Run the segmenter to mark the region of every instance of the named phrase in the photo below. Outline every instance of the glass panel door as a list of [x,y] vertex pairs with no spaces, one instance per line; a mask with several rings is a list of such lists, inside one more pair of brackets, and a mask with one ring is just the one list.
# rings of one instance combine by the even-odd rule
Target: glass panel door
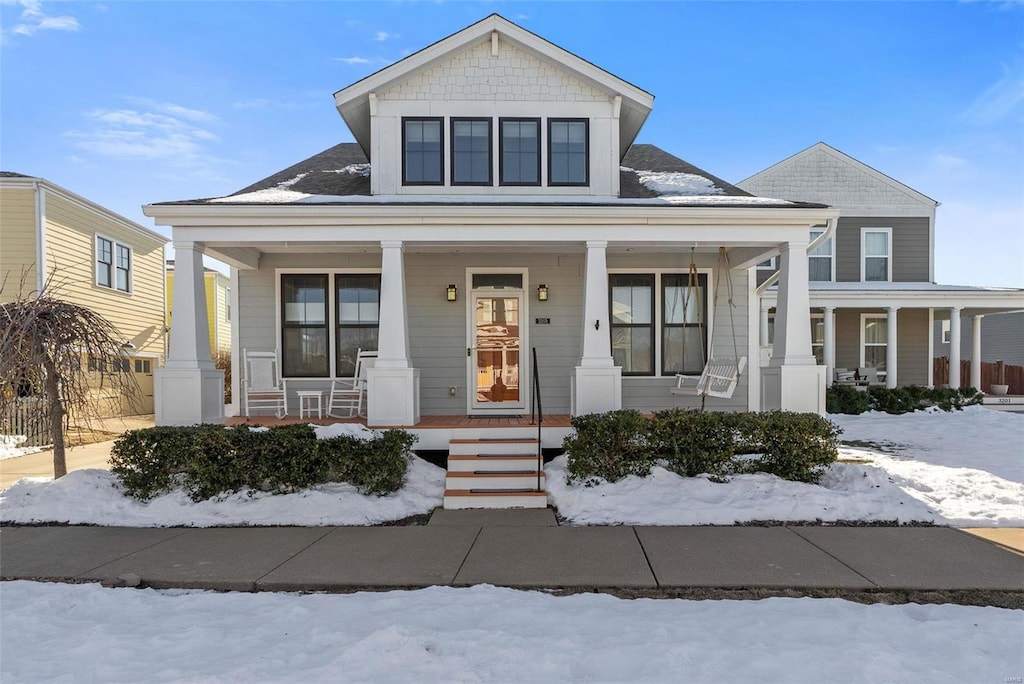
[[471,409],[521,409],[524,405],[524,390],[521,384],[521,315],[523,307],[523,295],[521,291],[512,293],[505,292],[497,293],[473,292],[471,307],[472,315],[471,330],[470,365]]

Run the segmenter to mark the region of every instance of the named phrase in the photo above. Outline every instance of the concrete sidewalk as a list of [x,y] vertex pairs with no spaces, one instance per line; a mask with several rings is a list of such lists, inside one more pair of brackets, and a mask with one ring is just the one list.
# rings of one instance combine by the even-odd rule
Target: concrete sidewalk
[[397,588],[485,583],[520,588],[657,590],[662,589],[768,589],[870,591],[1024,591],[1024,556],[955,529],[936,527],[589,527],[558,526],[552,511],[437,511],[427,526],[212,528],[0,527],[0,578],[111,582],[124,575],[137,575],[144,585],[160,588],[205,588],[221,590],[340,591],[362,588]]

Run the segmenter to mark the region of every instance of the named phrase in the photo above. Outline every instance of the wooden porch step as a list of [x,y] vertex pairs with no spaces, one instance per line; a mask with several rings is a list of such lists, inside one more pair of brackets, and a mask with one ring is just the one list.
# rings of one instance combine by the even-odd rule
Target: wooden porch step
[[486,472],[508,471],[513,470],[537,472],[538,466],[538,458],[534,455],[450,455],[448,459],[448,472],[467,472],[471,473],[479,471]]
[[447,489],[444,493],[444,508],[449,510],[458,509],[485,508],[499,509],[508,508],[547,508],[547,492],[525,491],[510,492],[494,491],[475,491],[471,489]]
[[541,472],[538,479],[538,472],[534,469],[533,471],[526,470],[522,471],[466,472],[448,472],[446,479],[446,488],[452,490],[480,490],[484,489],[496,491],[535,490],[539,481],[542,491],[546,482],[545,473]]
[[465,439],[459,438],[449,440],[449,455],[490,455],[513,454],[536,454],[538,443],[535,438],[485,439]]

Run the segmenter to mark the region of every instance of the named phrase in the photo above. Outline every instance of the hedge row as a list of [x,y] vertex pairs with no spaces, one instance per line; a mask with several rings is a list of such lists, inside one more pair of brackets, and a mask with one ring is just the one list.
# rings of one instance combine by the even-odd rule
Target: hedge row
[[935,406],[946,411],[959,410],[968,405],[981,404],[982,396],[975,388],[930,388],[918,386],[906,386],[889,389],[881,386],[870,386],[866,392],[849,385],[834,385],[828,388],[826,395],[826,409],[828,413],[856,415],[870,410],[881,411],[891,414],[902,414]]
[[616,481],[628,475],[648,476],[654,464],[660,461],[669,469],[685,477],[706,474],[718,477],[747,472],[765,472],[790,480],[815,483],[837,456],[840,428],[816,414],[777,411],[762,413],[717,413],[669,408],[647,417],[634,410],[622,410],[599,414],[576,416],[571,420],[576,433],[565,438],[563,445],[567,456],[570,479],[592,485],[600,479]]
[[218,425],[201,425],[181,427],[157,427],[126,432],[112,446],[111,469],[131,496],[145,501],[174,488],[181,486],[193,501],[201,501],[223,493],[239,491],[285,493],[327,482],[348,482],[362,493],[382,496],[398,490],[402,486],[415,437],[404,430],[387,430],[376,439],[362,440],[347,435],[318,440],[309,424],[297,424],[255,431],[246,426],[228,428]]

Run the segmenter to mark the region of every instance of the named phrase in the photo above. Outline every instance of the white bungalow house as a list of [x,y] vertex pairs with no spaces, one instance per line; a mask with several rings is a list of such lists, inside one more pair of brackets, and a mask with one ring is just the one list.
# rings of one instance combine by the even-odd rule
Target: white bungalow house
[[756,264],[778,256],[774,346],[770,365],[749,364],[731,398],[708,400],[713,409],[824,411],[825,367],[817,364],[811,346],[808,258],[812,227],[824,226],[818,240],[829,239],[839,212],[822,204],[756,197],[653,146],[633,144],[653,105],[653,95],[495,14],[335,93],[336,108],[357,142],[338,145],[226,197],[146,205],[144,213],[172,229],[175,250],[174,315],[168,360],[157,376],[157,422],[174,425],[224,420],[219,376],[210,359],[201,256],[210,255],[233,267],[234,378],[240,378],[242,350],[276,351],[288,383],[290,413],[298,408],[294,390],[327,390],[333,378],[351,375],[356,349],[376,348],[380,356],[368,375],[368,425],[414,427],[426,416],[488,416],[529,413],[536,370],[545,413],[582,414],[628,407],[648,411],[674,406],[697,406],[698,399],[672,395],[677,373],[699,375],[709,357],[759,358]]

